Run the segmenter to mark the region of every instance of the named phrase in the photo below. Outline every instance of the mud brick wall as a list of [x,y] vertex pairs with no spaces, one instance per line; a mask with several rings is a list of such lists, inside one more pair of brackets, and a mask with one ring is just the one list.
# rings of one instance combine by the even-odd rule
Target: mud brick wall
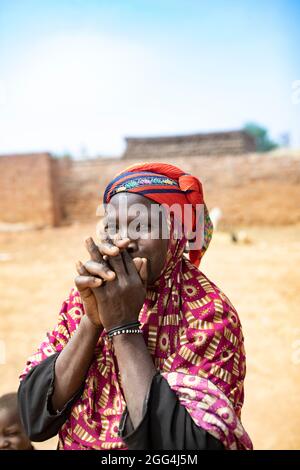
[[[209,209],[217,206],[222,210],[223,216],[220,226],[227,228],[234,226],[257,225],[279,225],[300,223],[300,158],[292,158],[287,155],[279,157],[272,153],[267,154],[231,155],[215,158],[210,156],[202,157],[178,157],[164,160],[175,165],[199,177],[203,184],[205,197]],[[96,220],[96,209],[102,197],[106,185],[116,173],[137,162],[136,159],[103,160],[97,159],[82,162],[70,161],[68,166],[62,162],[61,181],[60,185],[62,210],[66,221],[75,222]]]
[[222,155],[237,155],[255,151],[255,140],[243,131],[233,131],[229,132],[222,132],[190,135],[186,136],[159,137],[155,138],[126,138],[126,149],[124,154],[124,158],[134,158],[143,159],[151,157],[153,159],[161,159],[180,157],[203,156],[211,155],[215,156]]
[[57,177],[54,173],[54,164],[52,158],[48,153],[40,154],[16,155],[0,156],[0,222],[9,223],[25,223],[42,226],[47,225],[53,226],[59,224],[61,220],[60,213],[60,205],[58,195],[56,191],[55,180]]
[[[56,159],[47,154],[0,157],[0,222],[22,222],[39,225],[57,225],[67,223],[78,223],[97,220],[96,214],[97,206],[101,202],[105,187],[116,173],[137,162],[137,158],[97,159],[78,161],[66,158]],[[284,153],[280,156],[275,152],[264,154],[248,154],[217,156],[179,156],[164,159],[164,161],[176,165],[197,176],[203,183],[205,198],[208,208],[219,207],[224,215],[219,225],[224,228],[252,225],[280,225],[300,223],[300,153],[295,158]]]

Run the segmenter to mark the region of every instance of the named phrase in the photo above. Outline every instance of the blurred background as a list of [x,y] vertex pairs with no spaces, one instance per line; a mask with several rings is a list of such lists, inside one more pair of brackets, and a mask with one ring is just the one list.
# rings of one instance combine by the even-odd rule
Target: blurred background
[[[215,227],[213,241],[201,265],[202,271],[227,294],[237,309],[243,325],[247,358],[247,375],[242,420],[257,449],[296,449],[300,447],[300,271],[300,3],[295,0],[252,1],[140,0],[50,0],[0,0],[0,378],[0,394],[17,390],[18,378],[28,358],[55,323],[61,305],[73,285],[76,260],[86,260],[83,237],[95,234],[97,220],[96,210],[105,186],[114,174],[132,163],[144,160],[159,160],[177,165],[200,178]],[[55,448],[55,440],[38,444],[36,448]]]

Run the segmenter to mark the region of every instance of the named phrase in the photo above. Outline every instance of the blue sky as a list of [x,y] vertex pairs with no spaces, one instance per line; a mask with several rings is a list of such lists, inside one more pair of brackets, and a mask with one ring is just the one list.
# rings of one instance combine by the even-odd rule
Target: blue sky
[[117,155],[124,149],[124,136],[167,135],[239,128],[248,120],[264,124],[275,138],[284,133],[290,133],[292,146],[300,148],[300,103],[292,99],[292,84],[300,79],[300,2],[295,0],[218,0],[214,1],[188,0],[111,0],[107,1],[77,0],[0,0],[0,153],[36,151],[50,151],[60,154],[67,152],[76,156]]

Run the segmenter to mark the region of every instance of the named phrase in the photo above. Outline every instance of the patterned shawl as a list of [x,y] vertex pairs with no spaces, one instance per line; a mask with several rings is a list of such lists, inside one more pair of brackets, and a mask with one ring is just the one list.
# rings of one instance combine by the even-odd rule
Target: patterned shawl
[[[236,311],[224,293],[184,256],[185,238],[175,239],[173,232],[174,227],[172,222],[166,263],[160,276],[153,286],[148,288],[145,301],[139,315],[144,339],[155,366],[169,384],[196,424],[220,440],[227,449],[252,449],[252,443],[241,423],[240,418],[244,395],[243,388],[245,373],[245,355],[241,325]],[[84,450],[95,449],[127,449],[118,434],[119,421],[126,405],[113,345],[102,331],[86,378],[82,395],[74,404],[69,417],[59,432],[59,448]],[[25,377],[29,370],[51,355],[62,350],[76,331],[84,313],[83,307],[79,293],[74,288],[61,308],[57,325],[33,356],[29,358],[21,379]],[[195,258],[195,264],[201,259],[209,243],[212,231],[209,216],[206,210],[204,245]],[[133,184],[132,188],[124,186],[124,191],[136,190],[137,186]],[[105,202],[109,200],[108,193],[111,187],[105,192]],[[140,181],[139,190],[144,185]]]

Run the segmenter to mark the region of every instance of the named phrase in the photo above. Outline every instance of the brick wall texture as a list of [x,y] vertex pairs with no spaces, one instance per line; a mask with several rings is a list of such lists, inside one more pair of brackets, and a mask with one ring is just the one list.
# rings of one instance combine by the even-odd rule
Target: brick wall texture
[[214,155],[212,156],[225,155],[238,155],[250,152],[255,152],[256,146],[254,138],[243,131],[233,131],[229,132],[222,132],[197,134],[182,136],[144,138],[126,138],[126,149],[124,154],[124,158],[135,158],[142,160],[146,158],[150,158],[154,159],[159,158],[168,158],[185,157]]
[[[97,220],[96,215],[97,206],[101,199],[105,186],[116,173],[137,162],[137,158],[103,159],[76,161],[66,158],[56,160],[46,153],[37,155],[29,155],[0,157],[0,222],[24,222],[49,225]],[[300,223],[300,154],[296,157],[283,154],[272,153],[214,156],[178,156],[161,160],[175,165],[199,177],[203,184],[205,197],[209,209],[218,206],[224,215],[220,224],[225,228],[236,226],[259,225],[279,225]]]
[[43,154],[32,154],[0,156],[0,222],[13,223],[27,223],[41,226],[48,225],[53,226],[59,224],[61,219],[60,212],[60,205],[59,196],[55,188],[55,180],[57,176],[54,173],[54,161],[50,154],[45,153]]

